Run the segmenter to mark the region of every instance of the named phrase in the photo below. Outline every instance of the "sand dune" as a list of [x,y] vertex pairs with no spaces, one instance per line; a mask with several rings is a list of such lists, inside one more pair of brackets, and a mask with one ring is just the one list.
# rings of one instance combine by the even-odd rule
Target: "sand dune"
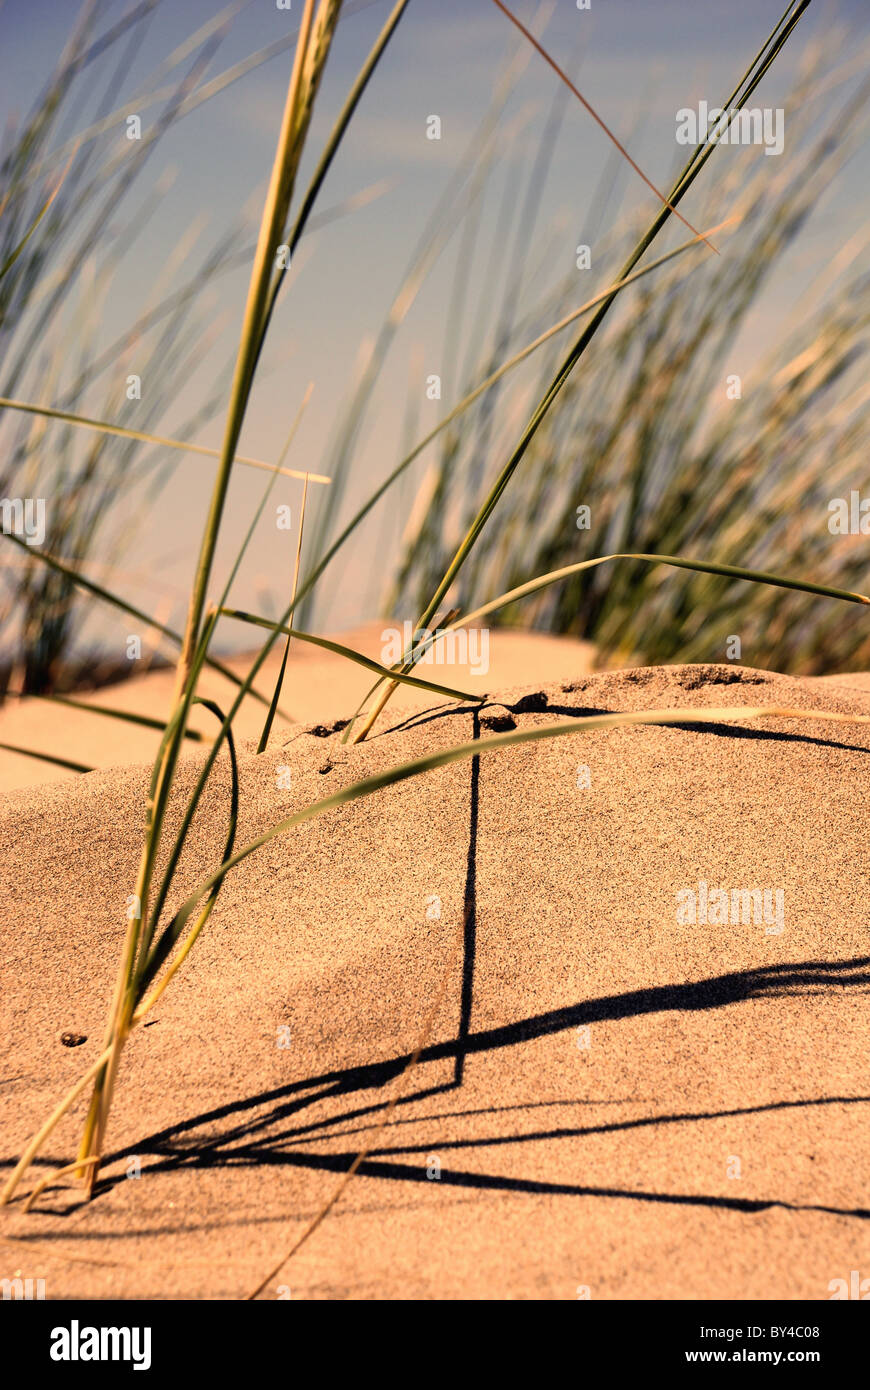
[[[0,707],[0,743],[56,755],[92,768],[109,767],[154,758],[160,736],[139,726],[40,700],[10,699]],[[559,681],[592,669],[593,646],[577,639],[503,629],[491,632],[489,672],[482,676],[471,671],[468,663],[442,667],[434,665],[421,670],[422,677],[472,693],[510,688],[532,677],[541,681]],[[292,723],[319,723],[351,714],[373,684],[373,675],[344,658],[299,641],[292,643],[280,706],[285,718],[276,720],[276,728]],[[96,708],[104,706],[166,720],[171,709],[175,681],[174,668],[153,671],[78,698]],[[77,776],[75,771],[0,748],[0,792]],[[331,635],[332,639],[379,662],[382,658],[382,632],[391,625],[387,620],[366,623],[350,631]],[[233,725],[240,737],[259,738],[267,709],[249,696],[240,709]],[[205,669],[199,691],[227,710],[236,692],[233,684],[218,673]],[[280,645],[271,653],[256,681],[257,688],[270,698],[277,678],[282,652]],[[405,687],[401,704],[417,708],[431,704],[432,694]],[[211,737],[215,729],[214,717],[202,710],[194,710],[190,725]],[[249,657],[226,658],[225,664],[239,676],[248,675]]]
[[[268,845],[233,872],[190,962],[126,1051],[100,1191],[87,1206],[72,1189],[48,1193],[29,1217],[16,1205],[0,1217],[3,1272],[45,1278],[48,1297],[244,1297],[326,1200],[400,1083],[403,1097],[338,1206],[263,1296],[456,1299],[684,1298],[827,1299],[829,1281],[868,1266],[866,999],[869,982],[868,727],[770,720],[757,724],[622,729],[527,745],[441,769],[328,813]],[[141,835],[145,763],[9,793],[0,810],[3,1013],[2,1157],[8,1167],[29,1132],[98,1052]],[[868,714],[870,687],[859,679],[800,680],[732,667],[698,665],[558,679],[503,693],[482,711],[390,709],[378,737],[354,749],[303,728],[279,731],[264,756],[243,755],[241,841],[314,799],[379,768],[488,732],[492,720],[527,727],[587,711],[766,703]],[[752,922],[677,922],[677,893],[716,889],[782,892],[783,930]],[[193,830],[178,894],[213,865],[226,830],[226,769],[222,764]],[[400,1077],[460,933],[433,1034],[414,1073]],[[51,1140],[46,1157],[59,1164],[73,1155],[81,1112]],[[87,1035],[81,1047],[60,1044],[65,1030]],[[189,785],[198,753],[183,766],[180,785]],[[279,787],[278,767],[291,768],[291,788]]]

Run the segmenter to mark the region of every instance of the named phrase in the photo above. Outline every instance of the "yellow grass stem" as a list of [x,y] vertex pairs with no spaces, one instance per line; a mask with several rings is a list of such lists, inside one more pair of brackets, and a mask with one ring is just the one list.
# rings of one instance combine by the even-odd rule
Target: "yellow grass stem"
[[29,1212],[41,1193],[51,1186],[55,1185],[65,1176],[86,1170],[98,1162],[98,1155],[93,1155],[78,1160],[60,1169],[47,1174],[37,1183],[29,1194],[24,1204],[23,1212]]
[[[0,397],[0,409],[6,408],[28,413],[106,434],[215,459],[222,459],[222,451],[191,443],[111,424],[100,420],[76,415],[67,411],[8,398]],[[308,478],[313,483],[328,485],[332,480],[324,475],[280,467],[276,470],[284,476],[296,479]],[[276,466],[264,461],[235,453],[231,461],[272,472]]]
[[111,1051],[107,1047],[55,1108],[27,1145],[0,1194],[0,1205],[6,1205],[11,1199],[21,1179],[27,1171],[44,1143],[56,1126],[86,1087],[96,1076],[107,1060]]
[[[232,467],[251,389],[254,364],[260,351],[271,272],[280,245],[313,102],[340,8],[340,0],[322,0],[315,22],[314,0],[306,0],[302,17],[282,121],[251,274],[220,459],[190,601],[187,624],[177,670],[175,700],[177,717],[170,725],[155,764],[150,813],[135,892],[143,916],[129,922],[107,1033],[110,1055],[103,1071],[97,1076],[79,1154],[101,1153],[115,1079],[137,1002],[135,988],[137,950],[148,931],[147,911],[153,868],[160,841],[163,819],[195,682],[195,660],[202,630],[207,589]],[[87,1183],[91,1193],[100,1167],[96,1163],[89,1168]],[[206,621],[209,636],[213,625]]]

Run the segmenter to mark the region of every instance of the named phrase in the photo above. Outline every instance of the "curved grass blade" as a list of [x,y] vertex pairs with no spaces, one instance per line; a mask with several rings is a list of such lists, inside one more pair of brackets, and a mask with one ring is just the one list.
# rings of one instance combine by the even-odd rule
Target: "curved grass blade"
[[[563,579],[613,560],[635,560],[681,568],[816,594],[822,596],[869,605],[870,597],[854,592],[745,568],[711,562],[691,560],[682,557],[641,553],[615,553],[582,561],[538,577],[490,601],[437,631],[433,640],[438,641],[441,634],[466,626],[474,621]],[[354,724],[377,688],[377,684],[367,694],[343,732],[342,743],[350,740]],[[394,682],[398,680],[398,672],[393,672],[388,690],[390,694],[395,687]]]
[[16,745],[0,742],[0,749],[16,754],[60,766],[79,773],[85,774],[94,771],[94,768],[59,756],[36,751]]
[[[384,678],[393,678],[393,673],[381,664],[352,649],[327,639],[289,627],[241,610],[222,608],[220,614],[273,631],[277,635],[282,633],[292,638],[315,645],[346,658]],[[418,678],[410,678],[404,673],[394,675],[398,681],[455,700],[478,703],[481,696],[472,694]]]
[[614,553],[573,564],[539,577],[503,594],[453,623],[450,630],[464,626],[519,599],[570,576],[613,560],[635,560],[653,564],[659,564],[800,591],[870,606],[870,597],[854,592],[740,567],[673,556],[638,553]]

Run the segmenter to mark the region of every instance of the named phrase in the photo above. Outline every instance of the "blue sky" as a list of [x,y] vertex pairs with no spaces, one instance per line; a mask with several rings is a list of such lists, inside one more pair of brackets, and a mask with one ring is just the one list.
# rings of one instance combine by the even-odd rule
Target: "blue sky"
[[[242,451],[270,460],[276,456],[307,384],[314,381],[314,396],[293,451],[293,465],[323,471],[338,414],[352,387],[362,344],[378,331],[417,238],[485,111],[506,58],[516,48],[518,36],[491,0],[413,0],[368,91],[317,205],[328,209],[361,189],[384,186],[378,198],[304,241],[274,323],[265,360],[271,369],[254,391]],[[515,11],[525,22],[549,12],[543,41],[611,127],[632,140],[631,151],[654,181],[666,182],[676,158],[674,119],[677,108],[728,92],[785,6],[780,0],[594,0],[588,13],[569,0],[539,6],[516,0]],[[194,218],[202,218],[197,246],[211,246],[244,207],[257,216],[268,177],[292,57],[289,47],[182,121],[161,146],[134,201],[172,168],[175,180],[143,237],[119,268],[104,307],[101,341],[108,342],[134,317]],[[397,338],[381,378],[355,465],[349,501],[360,500],[399,459],[411,371],[444,372],[445,312],[456,263],[453,242],[426,281]],[[761,300],[740,352],[748,364],[771,343],[811,277],[867,222],[867,150],[845,169]],[[553,242],[552,280],[569,268],[591,194],[612,147],[584,110],[571,100],[542,200],[537,228]],[[153,562],[151,585],[135,589],[136,602],[155,602],[163,588],[183,592],[193,564],[213,473],[209,464],[183,459],[154,513],[139,516],[139,561]],[[0,120],[27,111],[59,54],[76,10],[67,0],[6,0],[0,6]],[[317,612],[318,628],[340,628],[373,615],[390,540],[399,536],[404,518],[391,501],[348,551]],[[505,141],[499,173],[482,215],[490,235],[545,121],[558,79],[534,53],[504,115],[504,129],[520,121],[523,135],[511,148]],[[345,9],[312,123],[308,149],[317,150],[390,7],[386,0]],[[857,41],[870,33],[865,0],[815,0],[782,60],[766,79],[757,99],[764,105],[786,105],[789,87],[812,45],[841,25]],[[217,12],[210,0],[164,0],[138,35],[135,62],[122,96],[134,112],[136,90],[166,53]],[[238,338],[248,270],[222,280],[213,313],[227,316],[215,353],[191,379],[178,383],[177,401],[158,427],[169,435],[208,388],[210,373],[226,360]],[[286,13],[269,0],[254,0],[237,15],[209,70],[210,77],[296,28],[303,0]],[[282,595],[292,563],[286,536],[265,524],[235,593],[239,606],[257,606],[267,590]],[[246,472],[233,483],[218,560],[225,567],[258,500],[263,476]],[[452,402],[427,402],[420,382],[418,434],[431,427]],[[634,177],[627,185],[626,212],[654,208],[654,196]],[[219,416],[201,433],[200,443],[219,445],[223,418]],[[442,140],[426,140],[426,118],[436,112],[442,120]],[[282,483],[275,499],[298,505],[298,488]],[[108,4],[104,25],[127,8]],[[75,121],[57,140],[75,135]]]

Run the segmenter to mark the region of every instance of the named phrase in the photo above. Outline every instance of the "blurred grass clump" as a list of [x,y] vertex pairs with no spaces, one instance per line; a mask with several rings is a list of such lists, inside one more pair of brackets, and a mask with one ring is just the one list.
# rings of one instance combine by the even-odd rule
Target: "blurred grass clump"
[[[854,86],[855,54],[838,52],[834,38],[808,57],[788,104],[788,160],[761,159],[759,148],[728,149],[692,218],[702,228],[737,215],[739,232],[721,241],[722,256],[693,253],[627,291],[535,436],[493,523],[481,532],[450,597],[464,610],[537,574],[612,552],[676,554],[784,574],[812,574],[818,583],[849,589],[866,589],[866,536],[830,534],[828,502],[868,482],[870,275],[867,239],[839,248],[814,281],[792,281],[793,320],[754,372],[742,376],[734,342],[753,320],[759,294],[779,269],[825,191],[866,136],[870,83]],[[723,660],[728,636],[740,636],[743,662],[803,674],[870,665],[870,635],[837,606],[799,594],[686,571],[678,575],[640,563],[584,572],[505,611],[500,621],[583,637],[597,645],[602,663],[621,664]],[[443,433],[438,455],[424,472],[386,609],[390,613],[421,610],[489,490],[506,440],[515,432],[517,401],[537,396],[554,371],[562,348],[554,341],[534,356],[535,372],[491,389]],[[533,291],[539,264],[531,263],[521,236],[500,296],[495,273],[466,311],[468,352],[458,395],[466,395],[502,361],[577,304],[592,276],[570,275],[544,300]],[[611,283],[637,227],[623,223],[608,238],[593,222],[579,239],[592,245],[595,286]],[[518,219],[532,220],[558,123],[552,118],[540,148],[532,156]],[[592,208],[613,203],[626,173],[622,163],[607,172]],[[578,508],[589,508],[587,528],[578,528]],[[489,264],[499,265],[498,247],[492,245]]]
[[[102,323],[118,276],[137,277],[137,255],[175,177],[167,166],[134,202],[136,186],[163,137],[179,119],[221,88],[221,79],[203,82],[233,14],[229,9],[212,18],[165,59],[120,105],[149,19],[159,0],[145,0],[113,23],[103,25],[105,5],[87,0],[52,74],[27,115],[6,125],[0,157],[0,394],[146,431],[172,407],[179,385],[207,360],[219,328],[203,290],[219,275],[244,261],[243,224],[235,223],[199,258],[204,220],[196,219],[147,293],[142,313],[113,343],[98,345]],[[96,578],[109,576],[175,467],[168,451],[4,409],[0,413],[0,497],[45,498],[47,529],[40,548],[75,567],[88,566],[99,553]],[[0,602],[0,689],[7,689],[12,670],[23,693],[75,687],[114,665],[90,653],[70,655],[82,612],[72,578],[7,545],[4,549]],[[224,405],[230,368],[213,367],[201,405],[175,427],[175,439],[186,441]],[[144,111],[139,138],[129,139],[124,110]],[[139,397],[134,379],[148,384]]]

